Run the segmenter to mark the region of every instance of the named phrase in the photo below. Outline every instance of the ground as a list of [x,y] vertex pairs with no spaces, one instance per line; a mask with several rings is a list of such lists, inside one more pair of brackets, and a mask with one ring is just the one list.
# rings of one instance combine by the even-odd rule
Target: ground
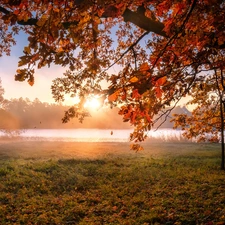
[[162,143],[144,143],[145,150],[140,152],[134,152],[129,149],[129,143],[88,143],[68,142],[26,141],[21,140],[0,141],[0,225],[11,224],[15,225],[26,224],[41,224],[62,225],[66,224],[93,225],[153,225],[165,224],[188,225],[196,224],[209,225],[225,225],[225,219],[225,185],[224,181],[225,173],[220,170],[220,146],[216,144],[197,144],[188,142]]

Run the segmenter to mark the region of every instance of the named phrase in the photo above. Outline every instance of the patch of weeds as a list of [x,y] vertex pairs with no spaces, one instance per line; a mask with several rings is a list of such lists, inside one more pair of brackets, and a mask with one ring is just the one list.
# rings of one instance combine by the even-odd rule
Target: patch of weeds
[[9,173],[11,172],[6,168],[0,168],[0,177],[3,176],[5,176]]
[[57,161],[60,162],[58,163],[69,166],[74,166],[79,164],[83,164],[85,165],[89,164],[104,165],[106,163],[105,160],[101,160],[97,159],[96,160],[84,159],[61,159]]
[[9,174],[14,171],[14,166],[10,164],[10,161],[6,162],[8,161],[3,161],[0,165],[0,177],[3,176],[7,176],[5,175]]

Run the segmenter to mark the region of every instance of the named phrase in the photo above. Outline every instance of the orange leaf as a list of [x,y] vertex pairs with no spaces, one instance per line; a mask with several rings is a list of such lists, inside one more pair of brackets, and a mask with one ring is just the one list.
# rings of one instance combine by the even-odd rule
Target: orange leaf
[[28,82],[30,86],[33,86],[34,85],[34,81],[30,81],[30,79]]
[[134,78],[133,76],[130,80],[131,83],[134,83],[138,81],[138,78],[134,76]]
[[165,26],[163,30],[168,34],[170,32],[172,24],[173,24],[173,19],[168,19],[166,23],[165,22]]
[[149,63],[143,63],[140,67],[140,69],[139,69],[141,72],[146,71],[148,71],[150,68],[148,64]]
[[225,43],[225,37],[224,36],[220,36],[218,39],[218,44],[221,45]]
[[140,99],[141,97],[141,96],[136,88],[135,90],[133,90],[132,94],[132,98],[135,99]]
[[148,122],[150,123],[151,122],[151,118],[147,112],[146,112],[145,116]]
[[54,8],[53,11],[56,12],[60,12],[60,9],[58,8]]
[[161,98],[162,94],[162,89],[161,91],[160,87],[156,87],[156,96],[157,98]]
[[28,84],[31,86],[35,85],[34,84],[34,77],[32,75],[28,80]]
[[123,3],[119,3],[115,5],[117,7],[115,8],[120,8],[124,7],[125,4],[122,2]]
[[165,83],[167,78],[166,77],[166,76],[162,77],[157,80],[157,85],[160,86],[164,85]]
[[19,8],[18,10],[17,8],[14,12],[15,15],[18,15],[20,12]]
[[112,102],[117,100],[119,95],[119,91],[118,90],[112,94],[108,96],[108,101]]

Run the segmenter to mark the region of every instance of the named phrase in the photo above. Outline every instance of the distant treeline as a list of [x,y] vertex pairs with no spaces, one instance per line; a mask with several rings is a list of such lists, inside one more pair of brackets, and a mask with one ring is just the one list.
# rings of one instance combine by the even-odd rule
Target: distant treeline
[[77,119],[73,119],[67,123],[62,123],[62,119],[65,111],[69,109],[69,107],[61,104],[50,104],[45,102],[41,102],[38,98],[31,102],[27,97],[26,99],[20,98],[18,99],[4,100],[4,106],[0,110],[0,129],[31,129],[35,128],[39,129],[68,128],[94,128],[109,129],[113,128],[115,129],[130,128],[129,124],[122,122],[122,117],[118,115],[118,109],[101,109],[91,112],[91,116],[86,118],[81,124]]
[[[5,100],[3,106],[0,110],[0,129],[32,129],[36,128],[38,129],[77,128],[88,128],[111,129],[123,129],[132,128],[129,124],[122,121],[122,117],[118,115],[118,108],[110,109],[101,108],[95,111],[91,112],[91,117],[87,117],[81,125],[76,118],[65,124],[61,122],[65,112],[70,107],[60,104],[50,104],[45,102],[41,102],[38,98],[31,102],[27,97],[26,99],[20,98],[18,99]],[[174,113],[181,113],[188,112],[185,107],[178,107],[173,110]],[[170,117],[162,126],[162,128],[171,128]],[[160,119],[157,123],[156,126],[160,124],[164,119]]]

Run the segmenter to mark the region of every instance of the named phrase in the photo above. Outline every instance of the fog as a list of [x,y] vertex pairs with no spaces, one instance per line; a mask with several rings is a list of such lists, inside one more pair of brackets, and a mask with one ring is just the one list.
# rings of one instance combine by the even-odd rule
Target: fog
[[[26,99],[21,98],[17,99],[6,100],[3,107],[0,110],[0,129],[55,129],[78,128],[87,128],[110,129],[130,129],[132,128],[129,124],[122,121],[122,116],[118,115],[118,108],[109,109],[111,108],[102,108],[90,111],[91,116],[84,119],[83,123],[81,123],[75,118],[66,124],[61,122],[65,111],[69,109],[69,107],[61,104],[50,104],[45,102],[41,102],[38,98],[31,102],[27,97]],[[171,128],[170,117],[162,126],[162,128]],[[184,113],[184,108],[178,106],[172,113]],[[161,123],[163,119],[158,121],[156,125]]]
[[86,117],[82,124],[75,118],[66,124],[61,122],[65,111],[69,109],[69,107],[61,104],[52,104],[44,103],[36,99],[33,102],[28,99],[18,98],[20,99],[12,99],[6,102],[3,109],[0,110],[0,129],[31,129],[35,128],[40,129],[50,129],[81,128],[88,128],[111,129],[111,128],[118,129],[127,129],[131,128],[129,124],[122,122],[122,117],[118,115],[118,109],[108,109],[102,108],[90,111],[90,117]]

